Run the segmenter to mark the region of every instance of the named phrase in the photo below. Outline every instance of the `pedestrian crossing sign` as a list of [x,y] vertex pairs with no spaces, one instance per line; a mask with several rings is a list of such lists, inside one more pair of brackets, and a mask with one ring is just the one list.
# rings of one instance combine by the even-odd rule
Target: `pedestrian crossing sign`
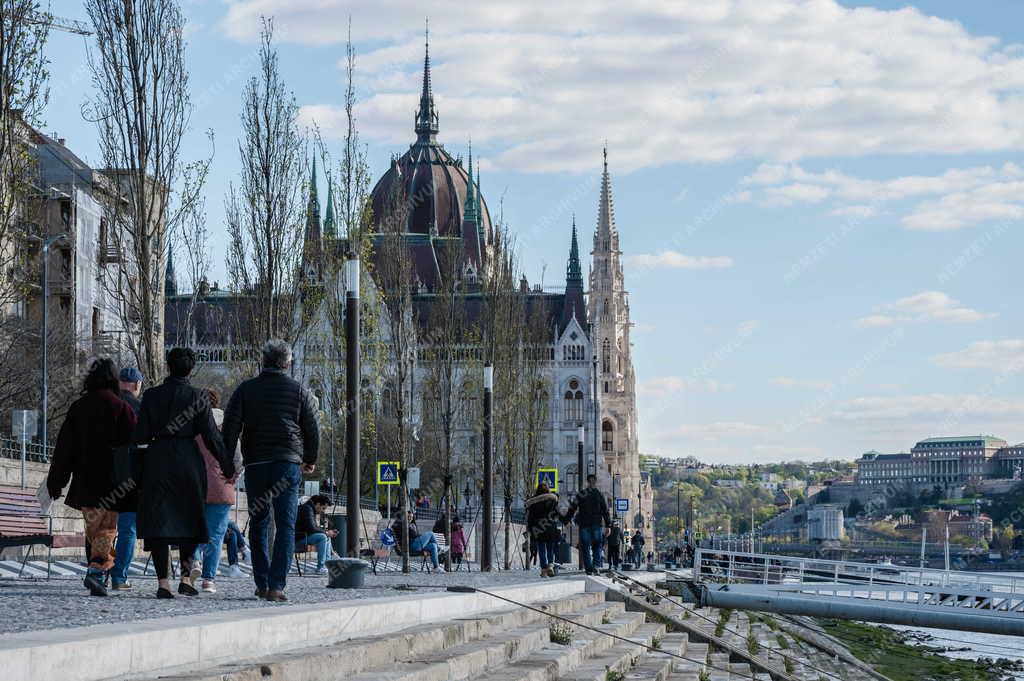
[[536,483],[538,487],[542,482],[546,484],[551,492],[558,492],[558,468],[540,468],[537,472]]
[[377,473],[377,485],[396,485],[400,484],[399,475],[399,470],[400,462],[378,462]]
[[615,498],[616,511],[619,513],[625,513],[629,511],[629,498]]

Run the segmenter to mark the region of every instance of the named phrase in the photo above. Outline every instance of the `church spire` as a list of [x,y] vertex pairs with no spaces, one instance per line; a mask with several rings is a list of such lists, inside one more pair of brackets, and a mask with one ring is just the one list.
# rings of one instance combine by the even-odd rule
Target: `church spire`
[[474,187],[473,173],[472,146],[470,139],[468,153],[468,162],[467,185],[464,214],[463,219],[474,223],[475,226],[478,221],[478,210]]
[[429,19],[425,33],[425,55],[422,88],[420,102],[415,121],[415,131],[419,143],[434,143],[439,129],[438,124],[438,117],[434,104],[431,87],[429,47]]
[[317,186],[317,172],[316,159],[314,156],[312,167],[307,208],[306,240],[310,240],[314,235],[317,241],[320,237],[320,207]]
[[575,215],[573,214],[570,250],[566,274],[566,284],[560,329],[564,330],[572,319],[576,319],[579,324],[586,328],[587,312],[584,299],[584,288],[579,253],[577,230],[575,222]]
[[603,150],[603,169],[599,210],[599,218],[596,237],[607,245],[613,235],[617,233],[614,217],[614,210],[611,191],[610,177],[608,169],[607,150],[607,143]]
[[177,294],[177,285],[173,262],[173,251],[168,247],[168,255],[166,272],[165,277],[165,296],[169,297]]
[[324,239],[334,239],[336,235],[335,215],[333,197],[333,184],[328,180],[328,192],[326,201],[325,216],[323,226]]
[[575,216],[573,213],[572,223],[571,244],[567,272],[566,286],[567,290],[576,283],[582,288],[583,281],[579,253],[577,230],[575,220]]

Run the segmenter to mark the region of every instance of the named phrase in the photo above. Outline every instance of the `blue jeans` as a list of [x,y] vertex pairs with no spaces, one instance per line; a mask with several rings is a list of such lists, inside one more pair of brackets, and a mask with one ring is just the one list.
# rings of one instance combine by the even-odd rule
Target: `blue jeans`
[[219,565],[224,537],[227,527],[231,504],[211,504],[207,503],[205,507],[205,514],[209,538],[209,543],[197,546],[196,557],[201,557],[202,563],[202,578],[206,580],[214,580],[216,576]]
[[136,529],[136,512],[120,512],[118,516],[117,536],[115,546],[116,555],[114,564],[110,576],[112,584],[122,584],[127,582],[128,570],[135,551],[137,534]]
[[229,520],[225,537],[226,541],[228,562],[229,566],[237,564],[239,551],[243,549],[246,545],[244,537],[241,531],[235,522]]
[[[299,464],[279,461],[246,466],[245,483],[250,515],[250,541],[253,575],[257,589],[279,591],[284,589],[288,570],[294,555],[295,541],[294,529],[297,512],[299,489],[302,478]],[[269,525],[271,509],[273,510],[275,526],[275,537],[272,552],[269,543]]]
[[319,532],[307,535],[302,541],[297,543],[296,548],[300,549],[308,545],[315,546],[317,554],[317,569],[322,569],[325,565],[325,561],[330,554],[331,546],[331,540],[324,532]]
[[419,535],[410,541],[410,552],[415,553],[419,553],[425,550],[430,552],[432,565],[436,569],[439,565],[438,554],[438,546],[435,538],[432,533],[425,532]]
[[557,541],[547,541],[539,540],[536,542],[539,561],[542,569],[546,568],[556,561]]
[[604,540],[603,528],[599,525],[587,526],[580,527],[580,549],[582,556],[585,570],[589,571],[602,568],[602,552]]

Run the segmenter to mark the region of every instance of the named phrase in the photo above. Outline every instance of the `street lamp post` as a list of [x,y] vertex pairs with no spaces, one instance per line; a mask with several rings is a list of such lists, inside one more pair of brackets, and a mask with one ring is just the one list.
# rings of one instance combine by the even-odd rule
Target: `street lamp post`
[[493,379],[493,366],[488,362],[484,367],[483,426],[483,529],[481,559],[481,571],[491,571],[493,567],[493,495],[492,474],[493,460],[492,427]]
[[61,233],[42,240],[42,280],[41,333],[41,427],[41,442],[43,454],[47,456],[48,438],[48,308],[49,286],[49,252],[52,245],[66,237],[66,233]]
[[[577,431],[577,488],[578,492],[582,492],[584,485],[584,444],[585,430],[582,422],[580,422]],[[579,567],[584,568],[582,531],[579,532],[579,545],[578,549]]]
[[358,255],[350,252],[346,264],[346,316],[345,320],[346,334],[346,428],[347,488],[346,511],[347,520],[346,551],[349,557],[359,557],[360,508],[360,399],[359,395],[361,375],[359,343],[360,327],[360,306],[359,295],[360,265]]

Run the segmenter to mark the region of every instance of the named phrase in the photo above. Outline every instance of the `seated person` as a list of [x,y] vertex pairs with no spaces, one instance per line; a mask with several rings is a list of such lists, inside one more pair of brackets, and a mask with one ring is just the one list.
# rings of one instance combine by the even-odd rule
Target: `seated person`
[[227,574],[227,577],[240,578],[245,576],[239,565],[239,554],[241,553],[245,561],[249,560],[249,550],[244,535],[234,520],[229,521],[227,530],[225,534],[225,542],[227,546],[227,553],[229,566]]
[[[429,532],[420,533],[416,526],[414,513],[410,509],[405,516],[408,526],[410,554],[419,554],[423,552],[429,552],[434,572],[438,572],[442,570],[439,566],[439,547],[433,533]],[[391,528],[396,541],[396,550],[401,553],[404,522],[401,517],[393,523]]]
[[327,574],[325,563],[327,557],[333,553],[331,545],[331,538],[337,536],[337,531],[324,528],[317,523],[317,516],[322,515],[330,504],[330,500],[327,496],[318,494],[311,497],[305,502],[299,506],[295,524],[295,534],[296,550],[301,551],[307,546],[315,547],[317,554],[316,574]]

